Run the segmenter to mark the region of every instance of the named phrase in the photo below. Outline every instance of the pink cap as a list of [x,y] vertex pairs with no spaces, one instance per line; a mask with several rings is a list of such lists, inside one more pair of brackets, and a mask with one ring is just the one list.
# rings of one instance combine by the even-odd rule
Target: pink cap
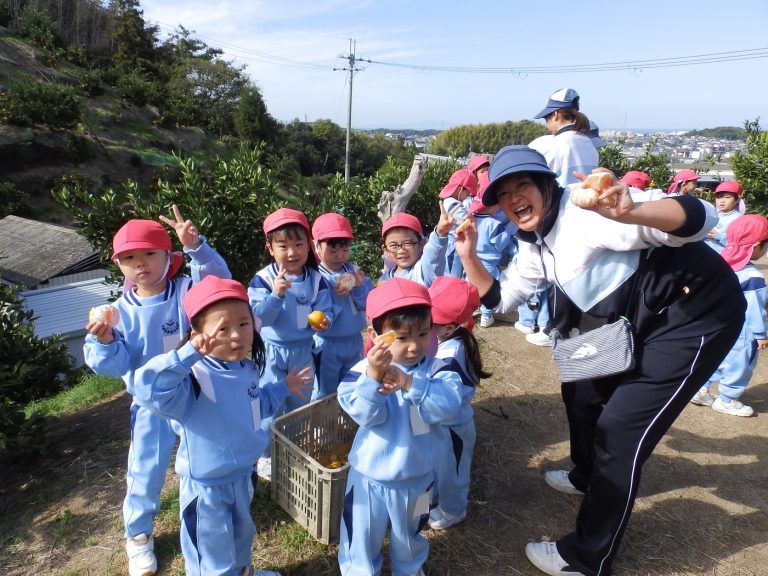
[[715,194],[723,192],[733,193],[739,196],[743,196],[743,189],[741,185],[738,181],[732,180],[728,180],[720,183],[716,188],[714,192]]
[[483,172],[478,179],[478,195],[471,201],[469,208],[469,212],[473,214],[476,213],[482,209],[488,207],[483,202],[483,196],[490,182],[488,172]]
[[442,199],[452,196],[457,191],[459,187],[463,187],[467,189],[470,196],[476,195],[478,182],[476,176],[467,169],[461,169],[454,172],[451,176],[448,182],[443,188],[438,196]]
[[482,155],[478,155],[471,158],[467,166],[468,171],[474,173],[478,169],[486,165],[489,166],[491,161],[486,156]]
[[419,220],[416,216],[402,212],[399,212],[392,216],[383,223],[381,235],[383,239],[385,237],[387,232],[394,228],[406,228],[415,231],[419,236],[423,236],[423,229]]
[[644,172],[632,170],[627,172],[619,181],[633,187],[637,188],[644,191],[650,183],[651,180],[648,174]]
[[236,299],[249,303],[249,299],[245,287],[239,282],[229,279],[225,279],[212,275],[208,275],[198,283],[193,285],[184,296],[183,305],[185,312],[190,319],[194,317],[205,308],[218,301],[230,299]]
[[413,281],[402,278],[393,278],[376,286],[368,295],[366,303],[366,312],[369,318],[373,320],[392,310],[417,305],[424,305],[431,306],[431,299],[426,287]]
[[333,213],[326,213],[315,219],[312,228],[312,236],[314,240],[319,241],[337,238],[354,239],[351,224],[347,218],[339,214]]
[[131,219],[118,230],[113,239],[113,249],[112,260],[117,259],[120,254],[127,251],[137,249],[158,249],[170,252],[172,249],[171,239],[167,231],[160,223],[150,220],[136,219]]
[[740,216],[731,222],[726,231],[727,242],[721,254],[734,271],[739,271],[749,262],[755,244],[768,240],[768,219],[761,215],[754,214]]
[[263,229],[265,234],[269,233],[284,226],[292,224],[298,224],[306,229],[309,236],[310,230],[308,221],[306,217],[302,212],[288,208],[280,208],[267,216],[263,223]]
[[428,290],[432,303],[432,319],[435,324],[462,324],[466,322],[472,324],[472,314],[480,306],[480,299],[478,289],[472,284],[459,278],[448,276],[441,276],[436,278]]

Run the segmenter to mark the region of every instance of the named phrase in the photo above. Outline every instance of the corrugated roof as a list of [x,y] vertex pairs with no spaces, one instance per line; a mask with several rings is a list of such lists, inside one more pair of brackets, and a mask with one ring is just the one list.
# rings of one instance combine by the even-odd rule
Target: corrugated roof
[[103,280],[90,280],[67,285],[35,290],[24,291],[19,294],[25,308],[33,311],[35,318],[35,334],[43,339],[55,334],[67,335],[79,332],[84,334],[90,308],[99,305],[107,303],[111,292],[118,289],[119,285],[106,285]]
[[5,280],[28,287],[33,287],[60,274],[98,266],[98,254],[74,229],[52,224],[22,218],[15,216],[8,216],[0,220],[0,275]]

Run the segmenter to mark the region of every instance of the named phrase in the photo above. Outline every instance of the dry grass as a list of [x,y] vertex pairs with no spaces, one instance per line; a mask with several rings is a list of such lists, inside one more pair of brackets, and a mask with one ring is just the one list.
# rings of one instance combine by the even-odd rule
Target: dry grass
[[[745,399],[760,415],[743,420],[691,405],[686,409],[646,466],[637,504],[614,568],[616,576],[768,576],[768,361],[762,357]],[[510,324],[499,324],[487,330],[477,329],[487,366],[495,375],[482,383],[475,400],[478,433],[468,520],[446,532],[426,531],[432,547],[425,571],[431,576],[483,575],[541,575],[524,557],[523,548],[527,540],[559,537],[572,529],[579,502],[578,498],[553,492],[542,483],[541,474],[551,466],[568,466],[568,432],[549,349],[530,346]],[[0,573],[7,575],[115,575],[125,573],[120,510],[124,488],[124,467],[128,435],[128,398],[122,394],[79,414],[62,418],[49,434],[61,451],[35,462],[15,462],[0,469]],[[315,543],[269,500],[267,485],[260,483],[253,508],[259,529],[253,560],[258,567],[279,569],[284,576],[339,575],[335,547]],[[173,500],[175,480],[169,473],[167,513],[155,531],[162,575],[183,575]]]

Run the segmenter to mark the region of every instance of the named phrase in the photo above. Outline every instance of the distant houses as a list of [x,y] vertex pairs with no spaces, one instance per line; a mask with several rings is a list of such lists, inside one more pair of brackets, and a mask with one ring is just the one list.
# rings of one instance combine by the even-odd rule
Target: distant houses
[[18,286],[22,289],[19,295],[25,308],[33,311],[35,319],[35,332],[38,337],[47,338],[55,334],[61,334],[65,339],[69,352],[75,359],[78,366],[83,363],[82,342],[86,332],[84,328],[90,307],[108,302],[110,295],[119,287],[107,285],[104,280],[107,272],[96,251],[72,228],[11,216],[0,219],[0,282]]

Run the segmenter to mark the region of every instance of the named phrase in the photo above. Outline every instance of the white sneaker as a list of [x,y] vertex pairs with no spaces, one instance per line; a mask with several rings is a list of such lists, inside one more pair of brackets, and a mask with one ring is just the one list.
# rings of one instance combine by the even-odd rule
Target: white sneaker
[[454,515],[443,512],[438,506],[430,512],[428,524],[432,529],[439,530],[444,530],[461,522],[466,519],[466,509],[460,515]]
[[721,413],[736,416],[745,417],[749,417],[754,414],[754,410],[750,407],[735,399],[729,401],[721,399],[723,397],[717,397],[711,405],[712,409]]
[[495,319],[492,313],[488,315],[483,315],[481,316],[480,325],[481,327],[486,328],[491,326],[495,323]]
[[579,328],[575,327],[570,329],[568,338],[573,338],[579,336],[581,333]]
[[261,458],[257,461],[256,470],[257,476],[267,481],[271,481],[272,469],[272,465],[270,456],[265,458]]
[[143,533],[131,538],[126,539],[126,550],[128,558],[128,566],[129,576],[151,576],[155,574],[157,570],[157,564],[156,557],[154,553],[154,538]]
[[690,402],[697,405],[704,406],[712,406],[715,399],[711,394],[708,387],[703,387],[697,391],[695,395],[691,398]]
[[528,326],[523,324],[519,321],[518,321],[514,323],[514,328],[518,330],[520,332],[524,334],[530,334],[534,333],[534,329],[532,326]]
[[584,576],[584,574],[573,569],[570,569],[568,563],[562,558],[557,550],[555,542],[543,541],[545,542],[530,542],[526,545],[525,550],[526,555],[531,562],[541,571],[552,576]]
[[562,493],[577,495],[583,495],[584,492],[575,487],[569,480],[568,472],[564,470],[553,470],[544,472],[544,479],[547,484],[554,489]]
[[545,346],[552,347],[552,341],[549,336],[542,331],[541,331],[526,335],[526,342],[539,346]]

